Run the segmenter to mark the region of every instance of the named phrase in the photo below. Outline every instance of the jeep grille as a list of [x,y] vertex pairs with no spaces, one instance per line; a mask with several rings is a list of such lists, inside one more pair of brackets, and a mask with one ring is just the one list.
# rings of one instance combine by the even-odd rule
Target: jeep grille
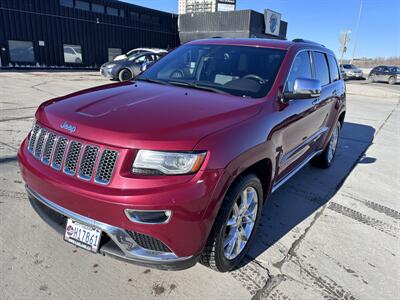
[[56,170],[61,171],[71,176],[76,176],[82,180],[91,181],[93,178],[95,183],[106,185],[112,180],[113,173],[118,157],[118,152],[110,149],[104,148],[100,151],[100,147],[75,140],[71,140],[66,137],[50,131],[42,127],[37,122],[33,127],[28,144],[28,150],[37,159],[43,163],[50,166]]

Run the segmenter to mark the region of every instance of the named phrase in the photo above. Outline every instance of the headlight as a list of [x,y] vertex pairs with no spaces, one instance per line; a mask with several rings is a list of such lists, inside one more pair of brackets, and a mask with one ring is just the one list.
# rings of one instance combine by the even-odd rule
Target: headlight
[[133,173],[150,175],[165,174],[169,175],[186,174],[191,174],[197,172],[200,168],[206,156],[206,152],[167,152],[147,150],[139,150],[133,164],[132,171]]
[[107,69],[111,69],[115,67],[117,65],[115,64],[110,64],[112,65],[107,65],[106,67]]

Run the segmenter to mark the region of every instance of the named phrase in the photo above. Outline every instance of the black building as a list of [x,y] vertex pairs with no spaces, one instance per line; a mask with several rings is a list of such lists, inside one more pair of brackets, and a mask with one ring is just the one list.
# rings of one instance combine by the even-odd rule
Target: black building
[[134,48],[143,47],[173,48],[179,45],[179,39],[177,25],[177,15],[159,11],[113,0],[0,0],[0,56],[1,67],[20,66],[35,66],[42,67],[65,66],[96,67],[118,55]]
[[236,38],[261,38],[286,39],[286,36],[288,23],[284,21],[280,21],[279,35],[277,36],[265,34],[265,18],[264,14],[251,10],[241,10],[237,11],[215,12],[184,14],[179,16],[179,33],[181,44],[193,40],[215,37]]

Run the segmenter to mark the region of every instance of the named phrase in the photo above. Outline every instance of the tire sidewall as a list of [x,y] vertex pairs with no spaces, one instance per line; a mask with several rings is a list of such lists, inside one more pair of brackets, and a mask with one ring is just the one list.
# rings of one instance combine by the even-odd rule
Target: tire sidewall
[[[216,240],[216,263],[219,270],[223,272],[231,270],[235,268],[241,261],[246,254],[251,245],[257,230],[261,217],[262,210],[263,206],[263,191],[261,183],[259,179],[253,174],[249,174],[235,187],[229,198],[225,198],[224,201],[229,201],[229,208],[224,214],[220,216],[223,220],[222,225],[217,235]],[[226,224],[233,205],[237,200],[243,190],[251,185],[256,190],[258,198],[258,207],[256,220],[253,229],[251,236],[246,245],[240,254],[236,258],[229,260],[225,257],[223,244],[224,236],[227,224]]]
[[391,86],[392,85],[396,83],[396,80],[394,76],[393,76],[389,78],[388,82]]
[[327,167],[329,167],[334,161],[336,156],[339,140],[341,129],[341,124],[338,120],[335,125],[335,130],[338,126],[338,139],[334,153],[332,158],[331,161],[329,161],[328,156],[329,151],[329,147],[331,140],[333,137],[333,130],[330,138],[327,146],[324,152],[324,158],[326,162]]
[[[119,81],[123,82],[132,79],[132,72],[127,69],[123,69],[118,73],[118,77]],[[123,76],[124,74],[128,74],[126,73],[130,74],[130,78],[128,79],[124,79]]]

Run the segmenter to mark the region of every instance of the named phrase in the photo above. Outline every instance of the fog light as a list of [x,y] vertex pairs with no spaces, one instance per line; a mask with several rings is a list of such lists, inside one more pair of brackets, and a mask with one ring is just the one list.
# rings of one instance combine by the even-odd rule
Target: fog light
[[147,224],[164,224],[168,222],[169,222],[172,212],[169,210],[159,210],[155,211],[151,210],[143,210],[125,209],[125,214],[128,218],[131,221],[136,223]]

